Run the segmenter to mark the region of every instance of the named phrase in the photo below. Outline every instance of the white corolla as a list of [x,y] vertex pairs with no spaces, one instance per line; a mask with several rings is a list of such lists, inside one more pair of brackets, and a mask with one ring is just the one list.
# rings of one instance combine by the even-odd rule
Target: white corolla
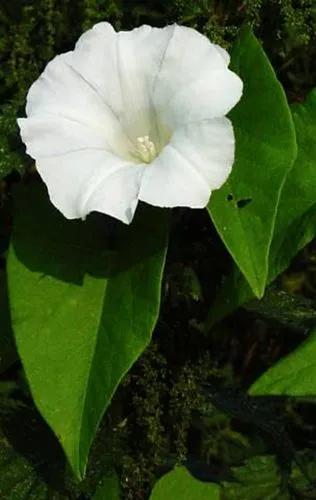
[[74,50],[55,57],[30,89],[27,98],[26,117],[18,120],[22,138],[27,147],[28,154],[35,159],[37,169],[48,188],[51,201],[68,218],[83,218],[93,210],[108,214],[126,223],[131,222],[139,200],[161,207],[184,206],[194,208],[205,208],[213,190],[219,188],[229,176],[234,159],[235,140],[231,122],[225,116],[241,97],[242,83],[239,77],[228,68],[229,57],[227,52],[193,29],[172,25],[161,29],[145,26],[129,31],[115,32],[110,24],[103,21],[81,36]]

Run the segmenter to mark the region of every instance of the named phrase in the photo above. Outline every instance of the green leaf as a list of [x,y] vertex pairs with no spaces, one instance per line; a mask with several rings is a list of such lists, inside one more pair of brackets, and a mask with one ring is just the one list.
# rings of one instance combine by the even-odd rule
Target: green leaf
[[315,396],[316,392],[316,330],[314,330],[302,344],[287,356],[283,358],[261,376],[251,387],[249,391],[251,395],[265,395],[269,394],[274,395],[305,396]]
[[101,419],[119,382],[148,344],[159,312],[161,282],[167,243],[166,211],[148,206],[141,207],[130,228],[98,214],[91,214],[86,222],[66,220],[50,203],[44,189],[37,184],[22,188],[17,194],[13,234],[8,261],[8,278],[13,327],[17,345],[36,405],[59,439],[77,477],[84,476],[89,449]]
[[236,140],[236,157],[232,172],[228,180],[222,188],[212,194],[208,208],[211,217],[220,235],[236,263],[248,282],[255,295],[259,297],[263,295],[268,276],[268,260],[280,195],[285,178],[296,157],[296,146],[295,133],[291,115],[284,92],[260,44],[249,29],[243,29],[233,48],[230,68],[240,76],[244,83],[244,91],[242,99],[230,115],[234,128]]
[[96,491],[93,497],[93,500],[120,500],[120,486],[119,481],[117,476],[113,474],[114,475],[107,476],[103,479],[102,483],[98,486]]
[[246,461],[245,465],[232,468],[236,482],[228,483],[223,483],[223,500],[290,500],[290,497],[286,494],[280,492],[280,475],[274,457],[270,456],[257,456]]
[[164,500],[168,499],[177,500],[220,500],[220,487],[216,484],[201,482],[192,477],[185,467],[177,467],[159,480],[154,487],[149,500]]
[[297,463],[302,465],[293,464],[291,473],[289,478],[287,468],[283,472],[277,464],[275,457],[270,455],[262,456],[254,456],[245,461],[244,465],[232,468],[233,474],[237,481],[229,483],[227,482],[222,483],[223,489],[223,493],[222,500],[291,500],[293,497],[293,491],[294,487],[298,498],[308,498],[311,491],[311,483],[307,477],[314,481],[316,470],[316,465],[315,458],[312,454],[304,452],[299,452],[296,456]]
[[[263,500],[289,500],[293,497],[282,478],[282,471],[277,464],[275,457],[271,455],[265,456],[256,456],[249,458],[243,465],[230,468],[235,480],[230,482],[226,481],[221,482],[220,485],[198,481],[191,476],[184,467],[178,467],[161,478],[156,484],[149,500],[163,500],[167,499],[178,500]],[[297,493],[301,493],[305,499],[304,492],[308,495],[311,485],[305,475],[314,480],[316,472],[316,463],[313,456],[307,456],[304,452],[297,455],[297,461],[304,466],[304,472],[295,463],[290,476],[290,485],[294,486]],[[285,473],[288,479],[287,470]]]
[[280,200],[275,228],[275,232],[269,256],[269,283],[288,266],[291,260],[296,253],[314,238],[316,231],[316,140],[316,88],[309,95],[304,104],[296,104],[291,107],[297,137],[298,151],[297,159],[286,180]]
[[[298,156],[286,179],[281,195],[277,215],[273,240],[270,250],[268,283],[272,282],[277,276],[287,268],[292,258],[307,244],[315,237],[316,233],[316,101],[316,89],[314,89],[308,97],[305,103],[292,105],[292,113],[296,132],[298,148]],[[217,321],[251,299],[253,294],[247,282],[236,267],[233,272],[226,280],[219,292],[207,322],[209,328]]]

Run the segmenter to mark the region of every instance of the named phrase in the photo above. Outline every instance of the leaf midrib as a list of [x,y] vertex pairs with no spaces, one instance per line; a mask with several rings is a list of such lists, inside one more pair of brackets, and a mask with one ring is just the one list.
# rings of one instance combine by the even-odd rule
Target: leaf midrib
[[[85,411],[87,400],[88,388],[90,384],[91,377],[94,358],[98,339],[98,335],[100,330],[103,312],[106,293],[108,286],[111,277],[105,279],[102,296],[100,309],[98,318],[96,322],[96,328],[95,332],[94,341],[91,350],[91,357],[87,372],[88,374],[83,389],[82,407],[79,420],[79,427],[78,438],[75,442],[77,443],[76,447],[79,450],[76,450],[77,471],[81,479],[83,478],[85,473],[85,466],[82,471],[81,461],[82,431]],[[111,266],[113,266],[113,262]]]

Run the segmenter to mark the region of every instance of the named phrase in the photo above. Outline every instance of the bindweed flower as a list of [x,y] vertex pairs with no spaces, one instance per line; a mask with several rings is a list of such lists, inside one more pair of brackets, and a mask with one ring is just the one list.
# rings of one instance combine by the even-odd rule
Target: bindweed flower
[[230,173],[234,159],[234,135],[231,123],[225,116],[241,97],[242,83],[239,77],[228,69],[229,57],[227,52],[193,29],[172,25],[161,29],[145,26],[129,31],[115,32],[110,24],[103,21],[81,36],[74,50],[55,57],[29,89],[26,108],[27,118],[18,119],[22,138],[27,147],[27,153],[36,160],[37,169],[47,185],[51,201],[68,218],[83,218],[93,210],[108,214],[130,224],[139,200],[161,207],[187,206],[193,208],[201,208],[207,205],[211,192],[222,185]]

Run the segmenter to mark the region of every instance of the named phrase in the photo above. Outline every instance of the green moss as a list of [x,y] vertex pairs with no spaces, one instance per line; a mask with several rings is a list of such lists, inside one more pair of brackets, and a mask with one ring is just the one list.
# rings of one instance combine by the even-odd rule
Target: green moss
[[22,145],[18,133],[16,120],[17,108],[15,104],[8,104],[0,108],[0,178],[5,176],[10,173],[13,169],[21,171],[26,163],[22,153]]
[[162,419],[163,415],[163,404],[168,388],[167,384],[166,359],[158,350],[158,346],[153,344],[137,364],[135,372],[128,376],[124,385],[128,387],[128,392],[131,396],[127,419],[123,429],[121,426],[121,436],[125,438],[124,454],[121,461],[121,473],[123,486],[127,498],[144,498],[143,494],[151,487],[155,480],[157,471],[163,464],[168,451],[167,438],[167,433]]
[[154,25],[162,25],[172,22],[176,22],[197,28],[208,36],[215,42],[229,44],[243,22],[248,22],[256,29],[270,48],[274,43],[280,56],[286,58],[294,48],[305,46],[305,52],[313,49],[310,45],[315,41],[316,19],[315,7],[312,0],[248,0],[244,2],[235,1],[193,0],[150,1],[132,0],[128,3],[121,0],[82,0],[78,2],[67,0],[35,0],[28,2],[21,0],[14,0],[10,3],[6,2],[0,8],[1,31],[0,56],[2,61],[1,72],[1,93],[6,88],[7,95],[2,97],[11,99],[18,94],[24,95],[29,85],[42,69],[46,62],[59,52],[67,49],[72,46],[81,31],[89,28],[95,23],[105,20],[112,22],[117,29],[128,29],[140,23],[150,23]]
[[[124,498],[133,500],[146,498],[157,478],[166,470],[170,469],[177,463],[183,463],[192,451],[189,441],[193,426],[194,414],[205,409],[205,401],[200,389],[201,381],[214,374],[223,376],[223,372],[214,370],[210,357],[204,354],[202,349],[199,358],[194,362],[189,359],[184,364],[172,365],[171,360],[163,354],[163,347],[155,341],[147,350],[127,377],[123,385],[122,391],[117,398],[126,403],[121,410],[124,416],[120,425],[116,427],[116,435],[117,465],[119,469],[124,492]],[[223,442],[231,438],[228,432],[229,425],[227,417],[224,417],[227,436],[221,436]],[[202,450],[195,450],[200,454],[207,456],[210,448],[204,446]],[[217,420],[212,437],[218,434]],[[215,416],[219,414],[216,409],[212,409]],[[168,347],[169,354],[172,350],[170,343]],[[163,339],[163,343],[168,343],[168,339]]]
[[121,0],[83,0],[83,21],[82,26],[83,30],[87,30],[97,23],[106,20],[110,21],[115,27],[118,31],[121,27],[121,20],[123,13],[123,8]]

